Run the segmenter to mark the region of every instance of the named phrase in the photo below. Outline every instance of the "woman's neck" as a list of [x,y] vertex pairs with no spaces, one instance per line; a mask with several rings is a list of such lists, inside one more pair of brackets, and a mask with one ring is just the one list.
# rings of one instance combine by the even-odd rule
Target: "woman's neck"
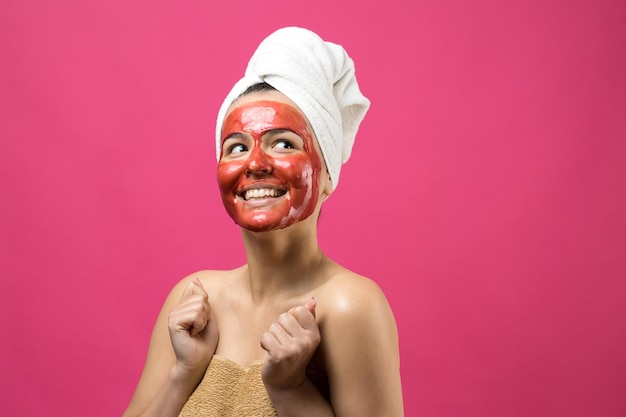
[[249,285],[252,299],[260,302],[277,296],[281,297],[300,294],[316,286],[319,279],[322,265],[326,259],[318,244],[315,228],[310,228],[305,224],[299,223],[283,229],[260,233],[256,233],[243,230],[243,237],[248,264],[247,272]]

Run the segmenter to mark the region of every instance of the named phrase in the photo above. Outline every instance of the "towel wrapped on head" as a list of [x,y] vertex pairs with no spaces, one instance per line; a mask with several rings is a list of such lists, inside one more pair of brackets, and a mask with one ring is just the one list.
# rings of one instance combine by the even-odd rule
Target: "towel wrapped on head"
[[221,129],[228,108],[247,88],[260,83],[267,83],[293,101],[306,116],[314,132],[331,178],[333,189],[337,187],[341,166],[349,158],[358,128],[370,105],[369,101],[360,91],[355,75],[354,63],[342,46],[322,40],[318,35],[306,29],[295,27],[286,27],[276,31],[263,40],[249,61],[244,77],[235,84],[219,110],[216,129],[216,147],[218,161],[221,153]]

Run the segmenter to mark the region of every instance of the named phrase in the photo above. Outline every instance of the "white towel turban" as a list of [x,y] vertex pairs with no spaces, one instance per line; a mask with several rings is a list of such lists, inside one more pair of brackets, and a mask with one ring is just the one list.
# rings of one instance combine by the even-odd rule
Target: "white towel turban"
[[342,46],[322,40],[318,35],[306,29],[295,27],[286,27],[276,31],[263,40],[249,61],[244,77],[237,82],[227,96],[218,113],[216,129],[216,148],[218,161],[221,153],[221,131],[224,118],[230,105],[250,86],[264,82],[270,85],[293,101],[306,116],[313,129],[322,153],[332,181],[333,189],[337,187],[341,166],[349,158],[358,128],[370,105],[369,100],[360,92],[355,75],[354,63]]

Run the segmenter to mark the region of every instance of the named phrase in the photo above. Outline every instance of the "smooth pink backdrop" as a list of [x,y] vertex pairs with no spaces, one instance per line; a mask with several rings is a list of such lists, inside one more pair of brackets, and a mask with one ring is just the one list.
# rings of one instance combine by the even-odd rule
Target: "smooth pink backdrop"
[[626,416],[626,332],[625,319],[626,267],[626,5],[623,1],[401,1],[219,2],[197,1],[56,1],[8,0],[0,6],[0,416],[114,416],[125,408],[143,365],[152,323],[168,290],[180,278],[202,268],[233,268],[244,261],[240,235],[221,206],[214,177],[213,130],[217,108],[261,38],[282,25],[308,26],[327,39],[344,44],[357,63],[358,79],[373,105],[359,133],[352,158],[342,171],[341,184],[324,208],[320,230],[322,248],[338,262],[377,281],[389,298],[399,325],[406,415],[423,417],[492,416]]

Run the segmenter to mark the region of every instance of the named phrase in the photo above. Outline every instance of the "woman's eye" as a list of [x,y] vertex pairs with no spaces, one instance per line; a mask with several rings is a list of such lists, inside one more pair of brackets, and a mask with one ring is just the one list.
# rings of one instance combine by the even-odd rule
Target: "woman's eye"
[[295,147],[290,141],[286,140],[279,140],[275,142],[274,147],[274,148],[281,149],[294,149]]
[[244,152],[247,150],[246,146],[242,144],[233,144],[229,149],[229,154],[236,154]]

